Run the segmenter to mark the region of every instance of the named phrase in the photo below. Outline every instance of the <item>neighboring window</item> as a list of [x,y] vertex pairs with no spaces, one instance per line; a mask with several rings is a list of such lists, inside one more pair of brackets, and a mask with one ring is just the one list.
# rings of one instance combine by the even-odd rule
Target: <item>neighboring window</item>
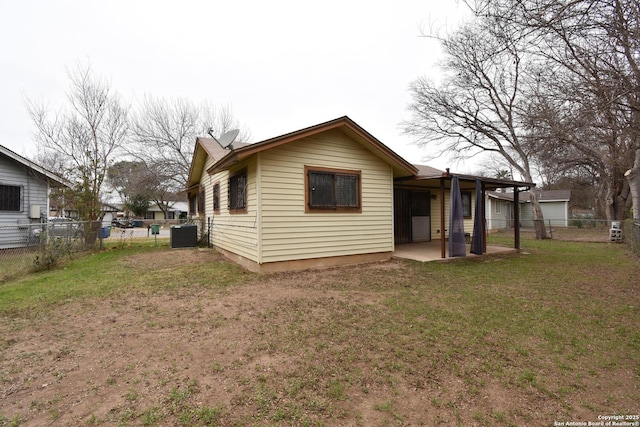
[[0,211],[20,211],[20,193],[21,187],[17,186],[0,185]]
[[220,185],[219,183],[215,183],[213,187],[213,208],[214,212],[219,212],[220,208]]
[[198,201],[197,199],[198,207],[197,206],[199,215],[200,214],[204,214],[205,212],[205,192],[204,188],[201,188],[198,195]]
[[189,198],[189,213],[193,215],[194,214],[196,213],[197,198],[194,196],[190,197]]
[[307,211],[321,210],[328,211],[338,211],[361,212],[361,173],[357,171],[336,170],[330,169],[305,167],[306,189],[306,207]]
[[471,192],[466,191],[462,191],[461,194],[462,198],[463,216],[466,217],[470,217],[472,216],[471,209]]
[[145,214],[144,219],[154,219],[154,212],[152,211],[146,211]]
[[228,209],[231,211],[245,210],[247,206],[247,173],[246,168],[230,176],[228,183]]
[[502,203],[501,201],[497,201],[496,204],[496,208],[495,210],[496,214],[501,214],[502,210]]
[[169,211],[167,214],[167,218],[165,219],[171,220],[175,219],[175,212],[173,211]]

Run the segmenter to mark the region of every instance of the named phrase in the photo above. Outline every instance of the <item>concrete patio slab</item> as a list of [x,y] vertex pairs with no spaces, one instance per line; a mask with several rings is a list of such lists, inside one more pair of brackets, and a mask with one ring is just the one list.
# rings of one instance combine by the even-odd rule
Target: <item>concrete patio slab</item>
[[[461,257],[449,258],[448,255],[448,246],[446,249],[446,258],[441,258],[441,250],[440,241],[433,241],[429,242],[425,242],[402,244],[396,245],[392,256],[393,258],[408,259],[422,262],[439,261],[450,259],[458,259]],[[487,246],[487,251],[485,255],[497,254],[498,253],[514,253],[518,252],[516,249],[507,247],[495,246]],[[467,256],[476,257],[479,255],[471,254],[470,251],[470,245],[466,245],[466,250]]]

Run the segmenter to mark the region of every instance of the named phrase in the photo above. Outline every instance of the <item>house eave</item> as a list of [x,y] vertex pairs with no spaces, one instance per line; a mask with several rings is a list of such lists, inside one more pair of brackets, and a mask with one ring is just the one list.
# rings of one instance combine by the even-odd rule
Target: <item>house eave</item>
[[230,152],[209,168],[206,173],[212,174],[228,168],[234,164],[243,160],[250,156],[262,151],[280,146],[295,141],[334,129],[341,129],[351,133],[367,143],[367,147],[393,166],[395,176],[413,176],[418,173],[418,169],[394,152],[380,141],[363,129],[347,116],[344,116],[333,120],[299,130],[236,149]]
[[455,176],[462,182],[474,183],[479,179],[484,185],[486,190],[501,188],[515,188],[521,190],[527,190],[536,186],[536,184],[531,182],[507,180],[462,174],[445,173],[438,175],[418,175],[411,177],[405,177],[396,179],[396,182],[411,181],[419,181],[417,182],[432,181],[449,180]]
[[25,158],[21,156],[9,149],[1,145],[0,146],[0,152],[14,161],[23,165],[43,176],[49,184],[54,187],[71,187],[72,183]]

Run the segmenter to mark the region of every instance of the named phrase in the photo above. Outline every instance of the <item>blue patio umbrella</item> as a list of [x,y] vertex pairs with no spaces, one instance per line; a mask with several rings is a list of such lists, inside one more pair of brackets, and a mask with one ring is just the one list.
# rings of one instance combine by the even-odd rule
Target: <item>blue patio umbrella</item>
[[454,176],[451,181],[451,191],[449,231],[449,257],[466,257],[464,222],[462,200],[458,177]]
[[471,247],[470,252],[477,255],[483,255],[484,243],[483,221],[484,215],[484,200],[483,202],[481,183],[479,179],[476,179],[476,189],[475,194],[476,198],[475,203],[474,220],[473,239],[471,243]]

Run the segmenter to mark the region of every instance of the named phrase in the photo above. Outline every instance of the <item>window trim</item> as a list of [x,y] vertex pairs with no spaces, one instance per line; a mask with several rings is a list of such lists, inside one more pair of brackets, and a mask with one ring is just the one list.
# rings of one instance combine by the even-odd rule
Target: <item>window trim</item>
[[[340,169],[321,167],[317,167],[305,165],[304,170],[305,200],[305,213],[362,213],[362,172],[359,170],[352,170]],[[314,172],[352,175],[357,176],[357,207],[341,207],[337,206],[331,207],[314,207],[310,206],[311,200],[309,175]]]
[[[227,182],[227,207],[230,213],[246,213],[248,204],[248,177],[247,168],[243,168],[229,175]],[[241,207],[231,207],[231,183],[232,179],[244,175],[245,181],[245,190],[243,196],[243,203]]]
[[0,212],[23,212],[22,205],[24,189],[23,186],[19,185],[0,184],[0,186],[9,188],[13,188],[17,189],[18,194],[17,205],[17,209],[2,209],[0,205]]

